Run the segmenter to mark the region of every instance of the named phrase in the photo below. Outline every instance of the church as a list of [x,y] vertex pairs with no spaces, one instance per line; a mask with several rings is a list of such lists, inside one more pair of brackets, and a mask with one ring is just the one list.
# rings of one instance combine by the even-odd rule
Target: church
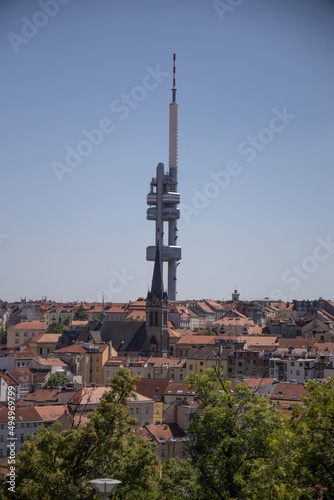
[[145,356],[168,357],[169,353],[168,310],[169,310],[167,293],[163,287],[163,283],[161,259],[159,246],[157,244],[151,289],[147,294],[146,303],[146,321],[125,320],[119,321],[106,321],[103,307],[100,321],[89,321],[86,326],[77,338],[77,342],[111,343],[113,348],[117,351],[119,356],[136,356],[140,355]]

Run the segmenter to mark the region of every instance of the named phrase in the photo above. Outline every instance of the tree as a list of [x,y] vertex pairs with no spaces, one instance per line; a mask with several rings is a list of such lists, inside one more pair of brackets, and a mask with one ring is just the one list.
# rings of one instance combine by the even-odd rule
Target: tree
[[113,496],[115,500],[157,499],[158,473],[156,455],[152,450],[149,442],[136,438],[133,431],[135,421],[128,416],[127,411],[128,399],[133,396],[136,379],[131,376],[130,371],[122,367],[110,381],[111,390],[104,394],[97,409],[91,413],[88,423],[84,426],[73,425],[70,429],[61,431],[59,426],[40,429],[36,436],[32,436],[25,442],[23,450],[17,457],[16,468],[16,492],[11,494],[5,487],[1,492],[0,498],[15,498],[15,500],[84,500],[100,498],[88,482],[92,479],[107,477],[121,480],[122,484],[117,489]]
[[62,332],[66,329],[66,325],[61,324],[57,322],[51,322],[46,331],[48,333],[64,333]]
[[291,421],[291,427],[295,434],[296,445],[299,450],[298,460],[299,480],[304,486],[310,488],[313,492],[315,498],[320,498],[329,499],[334,497],[334,377],[332,376],[323,383],[311,381],[306,384],[307,393],[303,398],[303,407],[295,406],[293,410],[293,418]]
[[203,500],[205,497],[205,493],[199,483],[197,469],[192,464],[190,460],[178,460],[174,458],[165,462],[162,468],[162,473],[160,483],[161,492],[164,500]]
[[310,497],[304,494],[294,478],[294,465],[296,456],[292,431],[288,431],[288,419],[275,408],[271,408],[267,400],[258,396],[244,383],[237,385],[235,391],[231,391],[230,382],[223,382],[220,371],[211,369],[199,374],[194,374],[188,377],[189,384],[198,394],[199,410],[191,415],[187,431],[190,441],[188,448],[190,455],[190,464],[193,471],[190,482],[183,485],[180,479],[189,466],[184,464],[175,467],[166,462],[163,468],[162,489],[168,480],[169,492],[166,498],[171,500],[174,493],[176,499],[191,498],[205,500],[245,499],[249,500],[270,499],[293,500]]
[[64,385],[71,381],[70,380],[66,374],[58,371],[50,376],[47,382],[47,384],[48,386],[57,387]]
[[69,326],[70,320],[71,319],[70,316],[66,316],[63,321],[63,325],[67,327]]
[[0,344],[2,345],[6,345],[7,341],[7,323],[4,329],[2,326],[0,329]]
[[88,314],[84,308],[82,304],[81,304],[77,310],[75,312],[75,320],[85,321],[88,320]]

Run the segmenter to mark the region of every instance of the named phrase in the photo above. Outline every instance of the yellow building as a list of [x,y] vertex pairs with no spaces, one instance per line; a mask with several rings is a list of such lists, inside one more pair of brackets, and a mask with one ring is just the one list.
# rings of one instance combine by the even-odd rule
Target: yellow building
[[23,321],[9,328],[7,334],[7,348],[17,347],[27,341],[38,336],[46,331],[46,325],[45,321],[34,320],[32,321]]
[[191,348],[187,357],[186,368],[186,377],[192,373],[200,373],[205,370],[209,368],[213,368],[217,369],[219,367],[222,373],[222,376],[224,380],[227,378],[227,369],[228,351],[224,351],[219,345],[208,345],[210,346],[193,347]]
[[103,368],[110,356],[110,346],[107,344],[94,344],[89,347],[88,352],[90,356],[90,382],[101,385],[103,384]]

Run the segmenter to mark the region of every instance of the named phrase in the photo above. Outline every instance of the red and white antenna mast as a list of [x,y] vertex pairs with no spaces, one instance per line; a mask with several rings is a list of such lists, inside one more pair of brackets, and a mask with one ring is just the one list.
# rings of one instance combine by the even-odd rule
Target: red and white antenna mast
[[174,52],[173,57],[173,84],[172,91],[173,93],[172,98],[172,102],[175,103],[176,101],[176,89],[177,91],[176,84],[176,55]]

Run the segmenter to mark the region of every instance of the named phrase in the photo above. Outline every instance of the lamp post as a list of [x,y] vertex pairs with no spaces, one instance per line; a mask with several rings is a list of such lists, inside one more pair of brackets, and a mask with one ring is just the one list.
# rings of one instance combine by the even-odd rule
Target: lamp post
[[96,490],[97,491],[102,495],[103,495],[103,500],[107,500],[108,498],[111,494],[121,482],[121,481],[113,479],[103,478],[101,479],[96,479],[89,481]]

